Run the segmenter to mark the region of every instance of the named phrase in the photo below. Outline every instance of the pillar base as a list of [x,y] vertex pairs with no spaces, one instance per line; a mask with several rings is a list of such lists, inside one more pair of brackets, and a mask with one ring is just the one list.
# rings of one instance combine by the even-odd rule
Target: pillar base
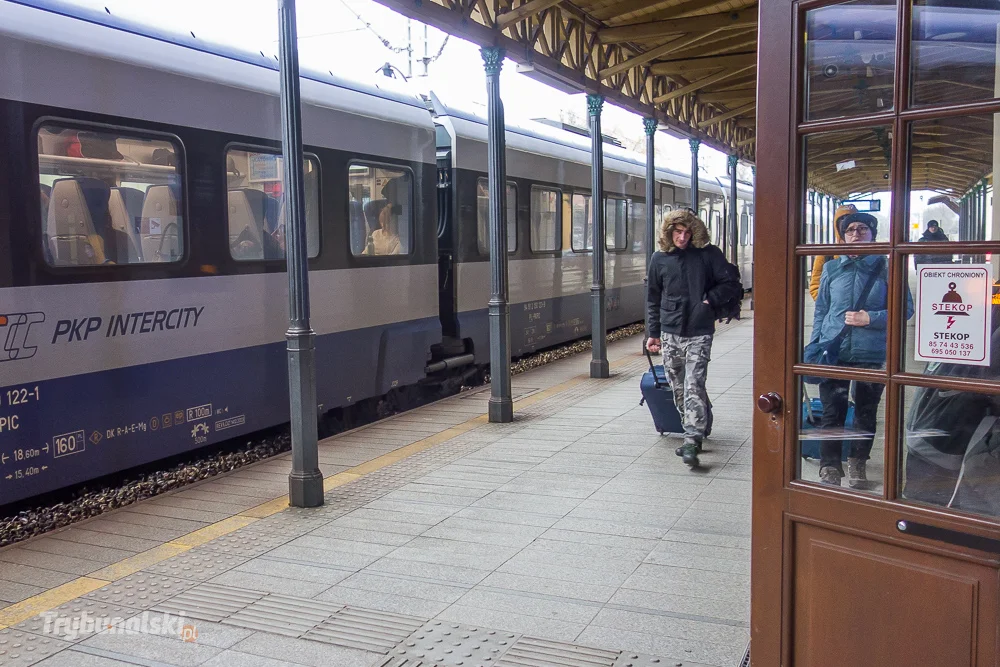
[[289,504],[294,507],[307,508],[323,506],[324,502],[323,477],[319,469],[315,471],[301,474],[289,473]]
[[508,398],[495,399],[491,397],[488,403],[488,419],[490,423],[509,423],[513,422],[513,406],[512,399]]
[[610,373],[609,362],[605,359],[598,360],[596,359],[592,359],[590,365],[590,377],[597,379],[606,379],[610,377]]

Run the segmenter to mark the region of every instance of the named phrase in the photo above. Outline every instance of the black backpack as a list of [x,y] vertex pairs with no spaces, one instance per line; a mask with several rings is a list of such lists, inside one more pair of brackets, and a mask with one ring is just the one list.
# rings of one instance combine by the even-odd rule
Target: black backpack
[[727,270],[729,277],[735,280],[739,285],[739,296],[731,299],[719,305],[715,310],[716,319],[728,323],[735,319],[739,321],[741,313],[742,302],[745,292],[741,279],[739,268],[726,260]]

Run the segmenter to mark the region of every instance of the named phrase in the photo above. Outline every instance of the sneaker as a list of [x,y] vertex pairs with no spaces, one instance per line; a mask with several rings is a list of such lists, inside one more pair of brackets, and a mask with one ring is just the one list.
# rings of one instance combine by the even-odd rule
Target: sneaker
[[696,467],[700,465],[700,462],[698,458],[699,445],[696,443],[688,443],[681,446],[682,454],[682,459],[684,463],[690,467]]
[[858,458],[848,458],[848,470],[847,475],[850,488],[865,489],[869,488],[869,483],[866,474],[866,460]]
[[821,483],[829,485],[841,486],[842,474],[840,470],[833,466],[826,466],[821,468],[819,474]]
[[[679,457],[683,456],[684,448],[686,444],[675,449],[675,454]],[[696,453],[702,453],[703,449],[702,447],[702,443],[696,441],[693,443],[696,448]]]

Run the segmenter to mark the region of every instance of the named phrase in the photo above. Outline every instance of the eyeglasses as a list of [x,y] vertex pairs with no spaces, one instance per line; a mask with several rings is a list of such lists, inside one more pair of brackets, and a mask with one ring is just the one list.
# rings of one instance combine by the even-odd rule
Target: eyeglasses
[[845,237],[851,235],[859,236],[863,236],[867,234],[870,234],[871,230],[868,226],[863,224],[857,225],[852,225],[846,228],[844,235]]

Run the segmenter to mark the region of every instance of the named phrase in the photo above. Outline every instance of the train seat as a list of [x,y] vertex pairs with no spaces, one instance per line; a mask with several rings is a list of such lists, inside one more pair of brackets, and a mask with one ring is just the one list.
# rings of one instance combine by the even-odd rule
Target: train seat
[[142,257],[148,262],[168,262],[177,260],[181,255],[180,235],[181,218],[178,211],[179,203],[174,187],[167,185],[152,185],[147,190],[143,204],[140,222],[140,235]]
[[68,178],[55,181],[52,187],[46,223],[46,229],[49,241],[49,249],[53,264],[65,266],[102,264],[105,260],[102,240],[96,233],[86,197],[78,179]]
[[112,227],[116,230],[127,235],[131,243],[128,259],[129,263],[142,262],[141,243],[139,237],[144,196],[142,192],[134,188],[122,187],[111,188],[108,204]]
[[228,190],[229,220],[229,228],[230,249],[235,258],[243,260],[264,259],[262,238],[265,220],[265,212],[267,195],[260,191],[246,188]]

